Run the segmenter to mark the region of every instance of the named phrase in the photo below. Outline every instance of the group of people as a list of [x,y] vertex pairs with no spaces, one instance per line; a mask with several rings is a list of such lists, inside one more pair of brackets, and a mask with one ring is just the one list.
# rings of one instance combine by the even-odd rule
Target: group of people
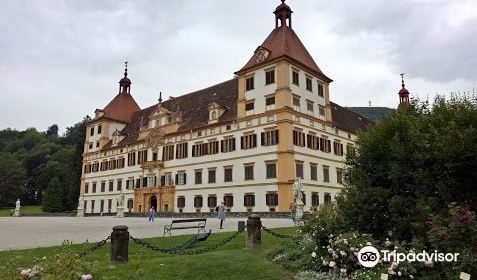
[[[220,229],[223,229],[223,223],[225,219],[225,207],[224,202],[221,202],[215,209],[215,210],[217,213],[217,217],[220,221]],[[155,213],[156,215],[156,209],[152,206],[150,207],[148,218],[149,216],[149,223],[154,223]]]

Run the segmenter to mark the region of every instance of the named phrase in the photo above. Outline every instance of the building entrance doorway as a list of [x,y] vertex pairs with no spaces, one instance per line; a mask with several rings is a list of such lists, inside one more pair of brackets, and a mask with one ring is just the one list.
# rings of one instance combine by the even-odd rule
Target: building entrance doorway
[[157,197],[154,195],[152,195],[150,199],[150,203],[151,207],[153,207],[156,213],[157,211]]

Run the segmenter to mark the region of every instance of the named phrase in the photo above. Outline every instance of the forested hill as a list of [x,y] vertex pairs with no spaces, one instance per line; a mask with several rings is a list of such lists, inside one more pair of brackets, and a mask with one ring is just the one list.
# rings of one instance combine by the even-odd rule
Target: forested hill
[[43,204],[43,211],[56,212],[74,210],[77,206],[82,165],[82,157],[85,133],[84,121],[67,128],[63,136],[58,135],[58,125],[51,125],[46,132],[37,131],[34,127],[21,131],[9,129],[0,130],[0,209],[14,206],[17,198],[21,199],[22,205],[37,204]]
[[378,121],[382,119],[388,114],[394,111],[395,109],[390,108],[386,107],[347,107],[347,108],[360,114],[374,121]]

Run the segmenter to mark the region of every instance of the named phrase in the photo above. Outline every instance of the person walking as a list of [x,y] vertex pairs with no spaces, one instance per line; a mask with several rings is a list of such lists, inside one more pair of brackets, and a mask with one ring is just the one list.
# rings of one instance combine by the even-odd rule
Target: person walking
[[296,225],[296,205],[295,203],[291,203],[290,206],[290,212],[291,218],[294,224]]
[[223,223],[225,219],[225,209],[224,202],[221,202],[217,208],[217,216],[220,221],[220,229],[223,229]]
[[149,211],[149,222],[154,223],[155,211],[154,207],[151,207]]
[[100,216],[103,216],[104,212],[104,209],[102,208],[100,208]]

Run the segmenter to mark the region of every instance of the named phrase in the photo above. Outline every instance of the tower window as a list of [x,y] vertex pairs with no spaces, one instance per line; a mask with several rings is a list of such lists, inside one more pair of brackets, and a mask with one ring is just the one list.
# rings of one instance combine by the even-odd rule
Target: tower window
[[318,86],[318,96],[323,97],[324,97],[324,93],[323,84],[319,83]]
[[102,126],[100,124],[98,127],[98,134],[101,134],[102,130]]
[[253,90],[254,88],[254,78],[253,76],[246,79],[246,91]]
[[297,71],[293,71],[292,74],[292,83],[298,86],[299,86],[299,73]]
[[306,81],[306,89],[311,92],[312,90],[312,82],[311,78],[308,78],[307,76]]
[[266,71],[266,79],[265,84],[267,85],[275,83],[275,71],[273,70],[268,70],[270,71]]
[[266,109],[269,110],[274,109],[275,107],[275,97],[273,96],[271,97],[267,97],[266,100]]

